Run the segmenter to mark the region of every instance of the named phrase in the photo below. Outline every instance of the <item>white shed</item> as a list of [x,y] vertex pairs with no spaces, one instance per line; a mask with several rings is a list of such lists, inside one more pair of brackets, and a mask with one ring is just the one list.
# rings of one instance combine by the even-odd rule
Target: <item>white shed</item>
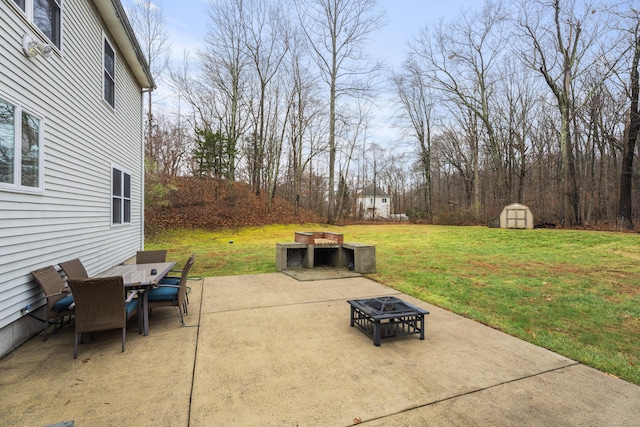
[[515,203],[505,207],[500,214],[500,228],[521,229],[532,229],[534,224],[533,221],[533,216],[529,208],[521,204]]

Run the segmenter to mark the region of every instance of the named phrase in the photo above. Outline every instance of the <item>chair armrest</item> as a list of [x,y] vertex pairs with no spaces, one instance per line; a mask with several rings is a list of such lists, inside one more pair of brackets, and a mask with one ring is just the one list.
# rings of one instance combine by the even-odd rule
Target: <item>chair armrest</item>
[[136,290],[132,291],[134,292],[129,293],[129,294],[126,299],[125,302],[129,302],[137,295],[138,291]]
[[180,285],[163,284],[158,284],[155,288],[163,287],[180,288]]
[[51,297],[61,295],[64,293],[61,291],[60,292],[49,294],[45,294],[45,297]]
[[45,294],[45,297],[49,297],[61,295],[66,294],[66,295],[70,295],[71,293],[70,287],[66,286],[62,288],[61,288],[59,292],[54,293],[50,294]]

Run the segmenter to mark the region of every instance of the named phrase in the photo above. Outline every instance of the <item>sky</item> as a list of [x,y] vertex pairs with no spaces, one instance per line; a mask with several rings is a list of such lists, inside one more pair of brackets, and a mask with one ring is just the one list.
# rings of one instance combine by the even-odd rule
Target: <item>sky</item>
[[[462,10],[479,9],[484,4],[484,0],[379,0],[379,4],[386,10],[387,25],[374,35],[370,45],[370,52],[373,59],[382,61],[390,67],[398,69],[405,57],[407,43],[426,25],[436,25],[440,19],[445,21],[455,18]],[[208,4],[213,0],[153,0],[164,11],[172,52],[172,59],[181,64],[185,51],[189,53],[189,58],[196,60],[196,53],[201,47],[207,30],[208,12]],[[372,131],[372,138],[380,140],[375,142],[385,145],[399,138],[398,130],[388,125],[390,112],[382,106],[377,114],[379,123],[385,123]],[[135,0],[120,0],[126,10],[133,5]],[[158,94],[167,93],[160,86],[157,90]]]

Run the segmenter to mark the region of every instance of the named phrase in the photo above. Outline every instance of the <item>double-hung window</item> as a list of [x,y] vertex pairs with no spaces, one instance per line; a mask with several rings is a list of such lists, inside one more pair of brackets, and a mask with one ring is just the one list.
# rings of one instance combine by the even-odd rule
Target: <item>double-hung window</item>
[[14,2],[25,14],[28,20],[32,22],[59,50],[61,46],[61,0],[14,0]]
[[112,47],[105,37],[104,41],[103,58],[104,74],[103,72],[104,99],[113,107],[115,107],[115,53]]
[[112,166],[112,225],[131,224],[131,174],[116,166]]
[[37,116],[19,106],[10,103],[0,98],[0,188],[28,191],[38,191],[42,189],[41,178],[43,120]]

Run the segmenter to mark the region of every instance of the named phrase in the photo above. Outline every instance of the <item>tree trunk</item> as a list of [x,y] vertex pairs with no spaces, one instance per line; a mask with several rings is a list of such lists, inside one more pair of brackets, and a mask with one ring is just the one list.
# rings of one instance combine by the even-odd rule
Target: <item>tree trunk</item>
[[640,19],[636,25],[635,38],[635,50],[632,63],[631,74],[631,102],[628,125],[625,133],[626,137],[623,150],[619,206],[618,214],[619,218],[620,226],[627,229],[633,229],[632,214],[632,193],[633,161],[635,148],[640,131],[639,95],[640,91],[639,77],[640,49]]

